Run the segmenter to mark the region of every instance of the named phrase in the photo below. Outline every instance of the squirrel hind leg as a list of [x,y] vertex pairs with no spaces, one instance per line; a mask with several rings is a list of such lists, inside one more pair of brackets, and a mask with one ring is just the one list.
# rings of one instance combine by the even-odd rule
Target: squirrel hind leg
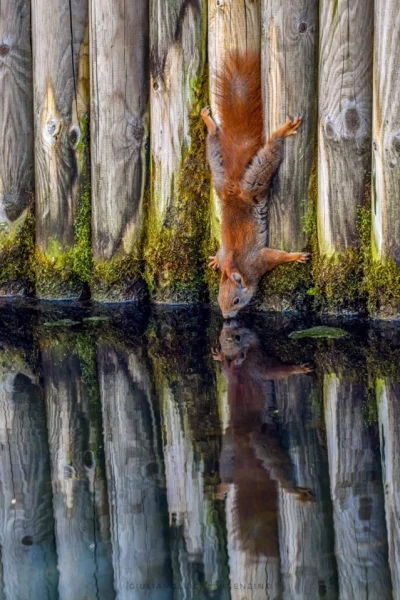
[[208,133],[213,134],[217,133],[218,129],[218,127],[211,113],[211,109],[208,105],[202,109],[200,114],[207,128]]

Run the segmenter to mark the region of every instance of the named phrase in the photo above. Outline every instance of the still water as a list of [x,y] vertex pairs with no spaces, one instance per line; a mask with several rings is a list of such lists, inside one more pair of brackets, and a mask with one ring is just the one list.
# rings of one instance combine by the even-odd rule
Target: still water
[[289,339],[290,332],[313,324],[293,317],[258,316],[224,325],[218,314],[199,308],[159,310],[150,315],[135,309],[5,304],[0,307],[0,600],[174,599],[304,599],[382,600],[400,597],[400,325],[340,323],[350,334],[342,339]]

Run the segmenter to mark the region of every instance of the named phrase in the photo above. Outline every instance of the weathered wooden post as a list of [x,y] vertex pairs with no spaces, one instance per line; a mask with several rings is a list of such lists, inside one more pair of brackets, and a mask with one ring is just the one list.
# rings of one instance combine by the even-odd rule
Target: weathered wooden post
[[400,106],[398,101],[399,93],[400,29],[400,16],[396,0],[375,0],[375,11],[374,69],[373,152],[372,201],[372,269],[369,291],[373,299],[373,309],[385,316],[397,316],[400,311],[400,183]]
[[321,260],[313,266],[317,289],[330,308],[348,308],[359,298],[360,258],[356,250],[361,245],[357,225],[359,207],[364,205],[367,186],[369,179],[371,151],[372,95],[373,0],[356,0],[349,9],[347,0],[322,0],[320,18],[319,95],[318,149],[319,156],[317,218],[319,251]]
[[123,0],[90,0],[90,24],[91,38],[90,49],[91,71],[91,129],[93,240],[94,274],[92,289],[94,298],[101,300],[131,300],[140,296],[144,290],[140,275],[140,253],[145,215],[145,196],[148,155],[147,149],[149,122],[148,115],[149,87],[149,11],[148,0],[135,0],[128,3]]
[[[261,0],[262,41],[262,78],[264,105],[264,119],[266,140],[285,120],[287,115],[302,115],[303,123],[297,137],[285,141],[285,156],[271,190],[268,222],[269,246],[288,251],[304,249],[308,241],[304,226],[304,218],[312,208],[309,193],[311,178],[316,159],[317,90],[318,0],[296,0],[288,4],[277,0]],[[266,306],[278,308],[292,304],[310,277],[310,270],[301,265],[282,267],[267,277],[263,288]]]
[[89,95],[88,48],[88,0],[76,0],[72,2],[39,0],[32,0],[32,30],[34,69],[35,170],[36,208],[36,260],[37,296],[44,298],[65,298],[78,296],[89,280],[91,268],[90,227],[90,199],[88,131]]
[[33,206],[34,171],[33,148],[33,111],[32,60],[30,38],[30,2],[26,0],[4,0],[0,5],[0,161],[0,295],[6,295],[30,292],[33,286],[32,258],[34,239],[34,228],[32,214]]
[[52,469],[53,499],[58,566],[60,576],[58,589],[61,600],[72,600],[78,597],[112,597],[114,591],[111,558],[111,546],[104,456],[102,452],[103,444],[100,397],[96,376],[96,349],[90,337],[64,334],[52,336],[52,341],[44,337],[41,341],[41,357]]
[[339,588],[339,596],[345,598],[356,598],[361,600],[373,597],[385,599],[391,598],[390,575],[387,562],[387,547],[383,491],[379,459],[371,432],[364,420],[362,405],[366,400],[366,389],[364,383],[342,373],[329,373],[324,376],[324,398],[330,481],[335,535],[335,550],[338,568]]
[[376,380],[376,387],[379,421],[380,442],[382,461],[383,481],[385,492],[385,505],[389,552],[389,561],[392,579],[392,586],[395,600],[400,599],[400,530],[399,526],[400,520],[400,485],[398,469],[398,459],[400,451],[400,434],[399,430],[400,406],[400,384],[398,379],[382,378]]
[[[260,0],[249,2],[243,2],[239,0],[209,0],[208,5],[208,55],[210,90],[210,101],[213,114],[218,118],[215,99],[216,89],[216,74],[224,68],[224,58],[227,52],[237,50],[241,52],[252,51],[260,51]],[[220,238],[220,224],[221,214],[219,201],[213,189],[211,199],[212,203],[211,220],[211,230],[214,245]]]
[[162,484],[163,476],[163,466],[159,451],[159,433],[154,411],[151,381],[146,366],[146,360],[141,351],[136,352],[127,348],[118,349],[101,342],[98,348],[98,365],[104,427],[104,437],[109,495],[116,597],[122,600],[141,599],[145,595],[158,600],[172,598],[171,568],[169,559],[167,531],[168,525],[165,495]]
[[199,115],[202,106],[208,102],[206,70],[206,0],[167,2],[150,0],[151,80],[150,93],[151,115],[151,187],[145,251],[146,270],[145,277],[152,295],[157,300],[188,300],[199,299],[204,291],[204,275],[210,230],[210,207],[209,172],[205,157],[205,129]]

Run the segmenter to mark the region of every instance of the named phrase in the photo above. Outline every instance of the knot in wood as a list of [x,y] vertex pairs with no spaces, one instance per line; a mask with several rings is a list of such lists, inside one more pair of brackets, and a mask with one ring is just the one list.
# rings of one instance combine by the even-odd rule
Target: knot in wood
[[216,0],[216,4],[217,8],[222,8],[225,4],[225,0]]
[[306,23],[305,22],[301,22],[298,27],[298,31],[301,33],[303,33],[307,31],[308,27]]
[[5,44],[0,44],[0,56],[2,56],[3,57],[8,55],[9,53],[10,48],[9,45]]
[[77,146],[80,140],[81,134],[80,128],[76,125],[71,128],[69,134],[69,141],[72,148],[72,149],[76,149]]
[[336,141],[337,139],[337,135],[336,130],[332,121],[329,116],[324,121],[323,125],[323,129],[327,140],[332,141]]
[[61,128],[61,123],[57,120],[53,118],[47,122],[46,127],[46,133],[48,137],[52,138],[53,141],[57,140],[57,138]]
[[34,542],[32,536],[26,535],[28,536],[24,536],[21,540],[21,543],[26,546],[32,546]]
[[140,146],[142,142],[144,135],[144,129],[143,125],[139,119],[135,116],[131,115],[126,118],[126,122],[124,136],[129,145]]
[[353,132],[357,131],[360,127],[361,122],[359,114],[356,108],[351,108],[347,109],[344,116],[345,120],[345,124],[348,131]]
[[396,154],[400,155],[400,132],[395,133],[392,140],[392,146],[393,150]]

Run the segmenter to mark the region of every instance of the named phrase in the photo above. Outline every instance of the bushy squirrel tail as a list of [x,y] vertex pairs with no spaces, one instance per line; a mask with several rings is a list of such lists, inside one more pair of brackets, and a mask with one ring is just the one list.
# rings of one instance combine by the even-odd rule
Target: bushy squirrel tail
[[246,168],[263,143],[263,120],[261,86],[261,68],[259,55],[255,53],[240,53],[236,52],[227,54],[224,63],[224,70],[217,74],[216,89],[216,100],[218,115],[221,126],[220,141],[226,179],[234,194],[238,193],[241,179]]

